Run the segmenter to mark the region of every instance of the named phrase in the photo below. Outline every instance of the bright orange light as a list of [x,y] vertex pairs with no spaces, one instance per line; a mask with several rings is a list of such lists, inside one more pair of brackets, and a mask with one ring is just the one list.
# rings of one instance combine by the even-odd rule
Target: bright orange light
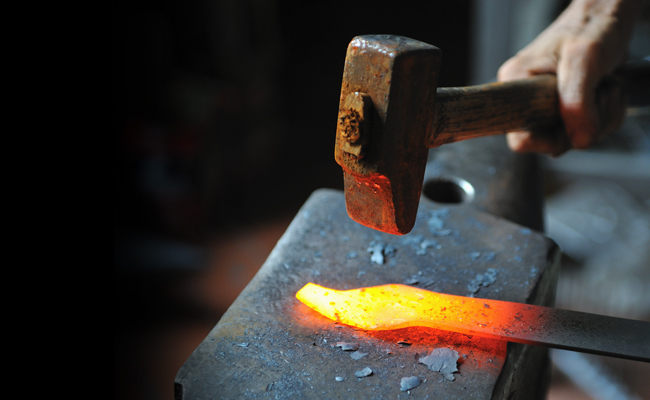
[[505,340],[509,340],[539,326],[540,321],[533,314],[535,306],[523,304],[464,297],[438,293],[399,284],[394,284],[343,291],[326,288],[309,282],[295,295],[299,300],[321,314],[333,320],[362,329],[371,330],[382,330],[395,329],[413,326],[421,326]]

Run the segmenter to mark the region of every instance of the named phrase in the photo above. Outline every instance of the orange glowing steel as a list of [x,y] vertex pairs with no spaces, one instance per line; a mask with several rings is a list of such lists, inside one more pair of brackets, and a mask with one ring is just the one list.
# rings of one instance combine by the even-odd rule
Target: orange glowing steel
[[[443,294],[398,284],[387,285],[343,291],[326,288],[312,283],[308,284],[295,294],[299,300],[321,314],[333,320],[362,329],[375,330],[397,329],[412,326],[421,326],[449,330],[466,333],[475,333],[477,326],[483,330],[489,326],[499,328],[508,320],[503,308],[495,309],[484,300]],[[522,312],[531,306],[521,305]]]
[[309,282],[295,294],[301,302],[330,319],[365,330],[385,330],[417,326],[433,328],[496,339],[580,351],[650,362],[650,323],[526,304],[458,296],[433,292],[400,284],[393,284],[342,291],[326,288]]

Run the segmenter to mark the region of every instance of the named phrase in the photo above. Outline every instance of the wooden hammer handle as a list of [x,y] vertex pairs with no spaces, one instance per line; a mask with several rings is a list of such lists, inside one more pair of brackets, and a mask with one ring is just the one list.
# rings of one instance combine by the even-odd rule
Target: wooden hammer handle
[[436,94],[434,129],[428,140],[428,148],[436,147],[443,144],[483,136],[506,133],[512,131],[537,129],[552,126],[560,122],[557,91],[557,81],[554,75],[546,74],[515,81],[499,82],[467,87],[449,88],[438,88]]
[[[520,130],[544,130],[560,124],[561,118],[559,113],[556,76],[549,73],[519,80],[493,83],[468,87],[448,88],[438,88],[436,94],[434,125],[431,133],[428,137],[428,147],[432,148],[447,143],[489,135],[500,134]],[[629,62],[616,69],[612,75],[604,79],[596,90],[597,104],[607,91],[612,89],[608,86],[613,83],[622,89],[627,100],[627,105],[635,107],[650,105],[650,63],[646,59]],[[602,109],[602,113],[606,114],[607,110]]]

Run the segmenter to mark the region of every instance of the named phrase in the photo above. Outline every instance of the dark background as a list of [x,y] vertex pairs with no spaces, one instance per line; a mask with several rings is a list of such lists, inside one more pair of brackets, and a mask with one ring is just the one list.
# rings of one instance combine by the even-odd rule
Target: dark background
[[342,188],[342,173],[333,158],[335,127],[346,46],[355,35],[394,33],[434,44],[444,51],[439,86],[457,86],[467,84],[471,1],[339,1],[317,2],[210,0],[113,1],[112,5],[113,121],[115,156],[114,278],[117,309],[114,342],[114,394],[119,399],[172,399],[174,374],[261,265],[290,220],[312,191],[320,187]]
[[[193,236],[227,224],[241,224],[276,211],[294,208],[316,187],[339,187],[339,170],[332,158],[335,127],[344,57],[348,42],[356,35],[371,33],[392,33],[410,37],[439,46],[444,55],[439,85],[458,86],[466,83],[468,74],[469,1],[441,2],[404,1],[399,3],[383,1],[361,2],[309,2],[299,6],[287,1],[223,1],[219,0],[157,1],[139,1],[113,4],[113,72],[117,181],[116,210],[118,225]],[[175,213],[173,222],[162,214]]]
[[[434,44],[444,51],[439,86],[460,86],[492,79],[499,65],[539,33],[568,1],[523,2],[516,0],[293,2],[278,0],[137,0],[112,2],[112,47],[113,129],[115,153],[114,292],[117,309],[114,327],[114,399],[172,399],[175,374],[258,270],[297,211],[315,188],[342,188],[342,174],[332,155],[345,52],[352,37],[364,34],[398,34]],[[556,160],[545,159],[545,179],[553,184],[545,199],[548,219],[547,232],[573,259],[563,263],[558,290],[558,307],[647,320],[647,299],[649,231],[648,168],[650,145],[650,120],[646,108],[605,145],[588,152],[571,152]],[[613,374],[650,400],[647,363],[614,364]],[[588,398],[557,373],[548,399]],[[630,49],[634,59],[648,55],[648,11]],[[612,229],[592,239],[606,221]],[[544,14],[538,5],[552,6]],[[579,367],[572,374],[585,375]]]

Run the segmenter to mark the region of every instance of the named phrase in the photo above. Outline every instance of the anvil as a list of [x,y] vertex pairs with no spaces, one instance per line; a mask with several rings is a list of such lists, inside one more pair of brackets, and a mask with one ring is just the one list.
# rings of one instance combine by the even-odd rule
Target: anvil
[[[180,370],[175,381],[176,398],[220,397],[225,398],[375,398],[405,395],[400,386],[401,378],[422,377],[422,384],[410,392],[412,396],[473,399],[508,398],[544,398],[550,370],[546,349],[538,347],[416,328],[377,332],[359,330],[327,320],[296,300],[295,293],[308,282],[340,289],[399,282],[444,293],[553,306],[560,252],[554,242],[541,234],[541,198],[531,199],[541,193],[534,156],[510,153],[502,137],[491,137],[448,145],[431,151],[424,187],[445,182],[464,182],[473,188],[473,201],[466,203],[444,203],[422,198],[415,227],[409,235],[399,236],[378,232],[355,222],[348,217],[342,191],[318,190],[303,206],[258,273]],[[416,360],[438,348],[449,348],[459,353],[458,370],[451,382]],[[338,342],[357,343],[363,358],[354,359],[340,347],[335,347]],[[462,163],[471,156],[473,163]]]

